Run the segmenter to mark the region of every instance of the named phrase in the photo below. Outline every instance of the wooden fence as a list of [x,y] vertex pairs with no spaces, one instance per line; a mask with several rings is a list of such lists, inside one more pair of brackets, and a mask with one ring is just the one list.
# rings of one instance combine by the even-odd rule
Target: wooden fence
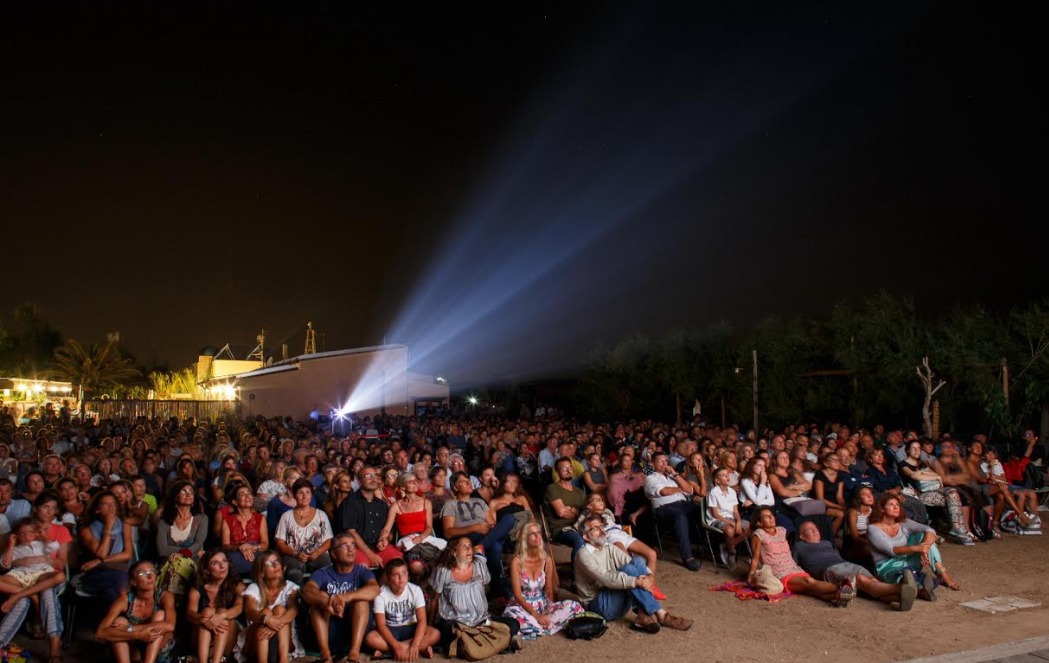
[[158,418],[164,420],[176,417],[181,420],[191,417],[198,420],[205,419],[213,421],[233,417],[240,417],[240,401],[204,400],[169,400],[103,399],[84,401],[85,409],[100,420],[126,418],[134,420],[140,417],[151,419]]

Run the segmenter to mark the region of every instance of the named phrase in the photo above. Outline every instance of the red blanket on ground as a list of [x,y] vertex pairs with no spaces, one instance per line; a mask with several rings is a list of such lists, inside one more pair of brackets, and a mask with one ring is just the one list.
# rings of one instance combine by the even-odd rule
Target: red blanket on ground
[[777,602],[796,595],[788,591],[777,594],[771,595],[760,592],[752,588],[746,580],[732,580],[715,587],[710,588],[710,591],[733,592],[739,600],[763,600],[771,602]]

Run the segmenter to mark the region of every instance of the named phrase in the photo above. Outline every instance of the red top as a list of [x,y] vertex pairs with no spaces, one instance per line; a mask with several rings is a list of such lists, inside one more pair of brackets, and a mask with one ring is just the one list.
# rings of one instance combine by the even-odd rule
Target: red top
[[396,523],[397,529],[401,537],[418,534],[424,531],[426,526],[426,514],[424,510],[421,510],[407,513],[400,512],[396,517]]
[[257,544],[261,542],[260,528],[263,520],[262,514],[253,511],[251,518],[245,528],[241,521],[237,516],[236,512],[230,510],[222,515],[230,531],[230,545],[235,546],[247,543]]

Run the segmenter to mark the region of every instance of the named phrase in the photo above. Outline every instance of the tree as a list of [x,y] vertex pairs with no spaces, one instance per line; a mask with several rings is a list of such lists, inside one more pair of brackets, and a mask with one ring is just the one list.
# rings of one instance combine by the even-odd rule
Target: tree
[[79,385],[81,389],[79,400],[82,412],[85,391],[90,393],[117,386],[140,376],[140,372],[136,369],[130,360],[121,356],[113,344],[99,345],[94,343],[85,345],[72,338],[54,352],[55,367],[51,372],[58,377]]
[[924,387],[925,393],[925,397],[922,411],[924,424],[924,431],[926,436],[932,438],[933,434],[931,411],[932,396],[947,383],[941,379],[934,388],[932,383],[935,375],[930,366],[928,357],[923,357],[921,366],[916,367],[916,371]]

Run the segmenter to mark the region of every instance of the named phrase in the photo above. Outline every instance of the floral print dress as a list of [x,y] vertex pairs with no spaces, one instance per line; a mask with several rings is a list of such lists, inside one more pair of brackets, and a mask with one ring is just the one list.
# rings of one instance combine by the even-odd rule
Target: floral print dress
[[525,600],[538,612],[549,617],[551,621],[549,629],[544,629],[527,610],[512,597],[504,612],[504,617],[514,618],[520,625],[520,635],[527,640],[557,633],[572,616],[584,612],[584,608],[577,601],[569,600],[551,602],[545,592],[546,576],[545,569],[538,579],[531,579],[523,568],[520,576],[521,586],[521,593]]

